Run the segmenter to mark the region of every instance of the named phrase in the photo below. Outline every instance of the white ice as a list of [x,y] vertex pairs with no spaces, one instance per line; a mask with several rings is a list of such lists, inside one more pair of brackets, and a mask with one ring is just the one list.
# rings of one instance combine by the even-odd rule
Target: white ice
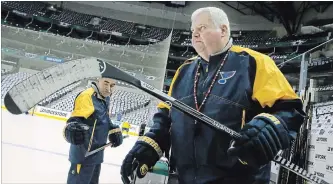
[[[2,183],[44,183],[66,183],[68,173],[70,164],[68,160],[69,144],[64,140],[62,132],[65,124],[65,122],[46,118],[28,115],[11,115],[7,110],[2,110]],[[120,177],[120,166],[125,156],[133,145],[137,137],[132,137],[124,139],[124,143],[119,147],[115,148],[106,148],[105,153],[104,162],[101,168],[100,183],[118,184],[122,183]]]

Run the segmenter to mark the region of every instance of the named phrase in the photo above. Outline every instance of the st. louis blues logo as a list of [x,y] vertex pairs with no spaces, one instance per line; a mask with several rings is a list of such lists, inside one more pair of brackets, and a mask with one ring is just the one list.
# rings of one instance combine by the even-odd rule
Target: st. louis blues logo
[[101,74],[103,74],[105,72],[106,68],[106,63],[103,61],[99,59],[96,60],[99,62],[99,66]]
[[218,80],[218,83],[221,84],[226,84],[228,78],[229,79],[231,78],[235,75],[236,71],[229,71],[227,72],[220,72],[221,79]]

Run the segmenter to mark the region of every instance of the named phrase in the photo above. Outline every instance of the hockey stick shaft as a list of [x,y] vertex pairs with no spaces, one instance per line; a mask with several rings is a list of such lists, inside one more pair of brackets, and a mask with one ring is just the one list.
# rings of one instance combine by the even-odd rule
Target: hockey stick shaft
[[[241,135],[233,130],[223,125],[202,113],[197,111],[191,107],[162,92],[158,90],[152,86],[144,82],[139,80],[117,68],[110,65],[106,68],[109,70],[108,75],[111,78],[125,82],[131,84],[136,87],[159,99],[163,101],[171,107],[171,106],[192,117],[196,119],[200,120],[204,123],[218,130],[228,134],[235,139],[241,138]],[[330,184],[325,181],[309,173],[305,170],[285,159],[278,155],[273,161],[279,164],[283,167],[291,171],[307,180],[315,182],[319,184]]]
[[87,157],[100,151],[106,148],[107,147],[112,145],[111,141],[110,143],[107,144],[101,147],[89,152],[86,152],[85,157]]
[[[87,151],[85,155],[85,157],[87,157],[100,151],[106,148],[107,147],[111,146],[112,148],[112,143],[110,142],[105,145],[92,151]],[[124,139],[128,138],[126,137],[126,136],[122,138]]]

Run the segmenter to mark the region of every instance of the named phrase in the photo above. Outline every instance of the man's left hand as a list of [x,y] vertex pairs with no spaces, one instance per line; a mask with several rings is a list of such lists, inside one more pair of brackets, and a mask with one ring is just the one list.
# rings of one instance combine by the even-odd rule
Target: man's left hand
[[243,136],[239,139],[234,141],[228,151],[229,156],[238,156],[243,164],[247,164],[253,167],[258,168],[263,165],[268,164],[276,156],[279,151],[290,147],[290,139],[289,132],[285,125],[276,117],[270,114],[262,113],[255,117],[248,123],[244,126],[240,133]]

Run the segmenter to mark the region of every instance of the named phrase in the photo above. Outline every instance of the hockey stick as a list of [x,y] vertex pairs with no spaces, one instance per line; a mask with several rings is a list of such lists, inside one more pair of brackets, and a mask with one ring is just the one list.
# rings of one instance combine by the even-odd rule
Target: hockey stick
[[45,69],[31,76],[12,87],[6,94],[4,99],[4,103],[8,111],[13,114],[21,114],[26,112],[43,100],[49,96],[69,85],[78,81],[89,78],[100,77],[103,72],[105,68],[104,62],[99,61],[95,58],[85,58],[83,59],[75,60],[55,65],[51,67]]
[[107,144],[103,146],[92,151],[87,151],[85,155],[85,157],[87,157],[100,151],[106,148],[107,147],[112,145],[111,141],[110,143]]
[[[109,72],[110,70],[109,76],[114,79],[119,80],[131,84],[136,87],[163,101],[171,107],[171,106],[192,117],[196,119],[200,120],[204,123],[216,129],[229,134],[229,135],[235,139],[242,137],[239,133],[223,125],[209,117],[193,109],[193,108],[158,90],[152,86],[140,80],[139,80],[117,68],[110,65]],[[285,159],[278,154],[274,159],[274,161],[290,171],[310,181],[315,182],[319,184],[329,184],[329,183],[309,173],[305,170]]]
[[[87,157],[100,151],[106,148],[107,147],[112,145],[112,143],[110,142],[108,143],[107,144],[96,149],[92,151],[87,151],[85,155],[85,157]],[[129,136],[123,136],[123,139],[125,139]]]

